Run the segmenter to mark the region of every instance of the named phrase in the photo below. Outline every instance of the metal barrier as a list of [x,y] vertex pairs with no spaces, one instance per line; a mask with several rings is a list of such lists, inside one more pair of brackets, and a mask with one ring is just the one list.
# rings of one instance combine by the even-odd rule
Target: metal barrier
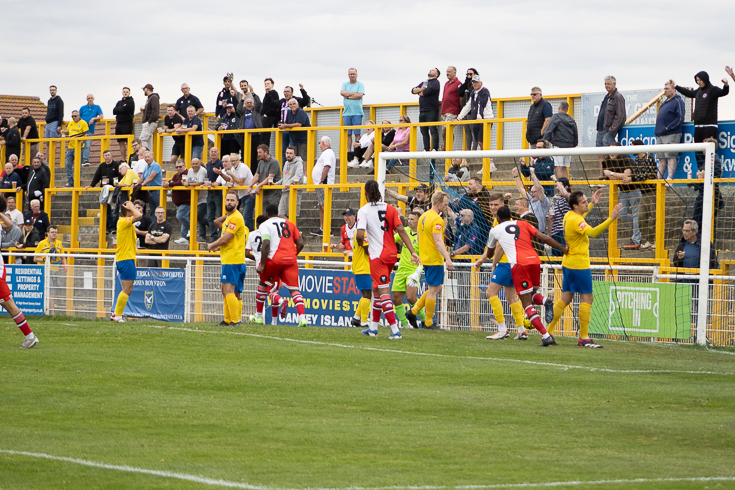
[[[115,267],[113,254],[66,254],[69,270],[50,264],[51,258],[59,254],[37,254],[45,257],[45,314],[77,316],[89,318],[108,318],[115,300],[114,293]],[[445,329],[493,332],[497,326],[484,292],[490,279],[489,269],[474,270],[471,263],[456,262],[455,271],[445,273],[444,287],[437,304],[436,318]],[[217,322],[223,319],[219,259],[215,257],[199,257],[188,255],[170,257],[170,267],[184,269],[186,280],[184,322]],[[732,345],[735,340],[735,328],[729,320],[735,309],[735,275],[717,275],[710,278],[709,311],[706,334],[708,340],[715,345]],[[696,274],[669,274],[656,267],[644,266],[610,266],[592,265],[593,280],[620,283],[660,284],[673,280],[692,290],[692,303],[696,303],[700,297]],[[639,332],[632,326],[620,335],[604,335],[605,338],[663,342],[693,343],[698,308],[691,307],[691,338],[685,339],[664,338]],[[541,287],[548,295],[559,297],[561,283],[560,266],[547,264],[542,267]],[[249,263],[242,297],[246,315],[254,313],[255,293],[258,280],[253,265]],[[556,330],[557,335],[576,336],[578,327],[576,311],[580,305],[576,299],[566,311]],[[314,267],[330,270],[341,270],[346,264],[334,261],[314,260],[300,260],[301,268]],[[593,306],[593,316],[608,312],[607,299],[597,297]],[[511,330],[516,330],[508,304],[501,291],[500,298],[503,304],[506,320]],[[11,252],[12,257],[27,255],[27,253]],[[668,311],[672,305],[660,305]]]

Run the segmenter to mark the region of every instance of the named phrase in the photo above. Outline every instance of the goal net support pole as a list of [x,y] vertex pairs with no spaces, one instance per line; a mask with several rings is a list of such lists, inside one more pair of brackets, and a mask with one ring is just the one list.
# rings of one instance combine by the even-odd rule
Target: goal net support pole
[[709,280],[714,188],[714,161],[716,148],[714,143],[689,143],[685,144],[673,144],[630,146],[589,147],[516,150],[443,151],[387,152],[380,152],[378,156],[377,180],[382,194],[385,195],[386,164],[390,159],[407,160],[425,160],[438,161],[455,158],[477,159],[558,156],[589,156],[618,154],[675,152],[679,153],[692,152],[705,152],[704,187],[702,217],[698,308],[697,313],[696,340],[699,345],[706,345],[706,335],[709,292]]

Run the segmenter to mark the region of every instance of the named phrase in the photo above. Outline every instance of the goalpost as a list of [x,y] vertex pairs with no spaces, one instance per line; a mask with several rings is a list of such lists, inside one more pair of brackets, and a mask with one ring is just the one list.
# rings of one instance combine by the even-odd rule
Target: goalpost
[[[705,346],[707,339],[708,302],[710,298],[710,250],[713,233],[712,225],[714,190],[714,169],[716,145],[712,143],[689,143],[683,144],[574,148],[564,148],[517,150],[387,152],[379,153],[376,173],[381,192],[385,195],[388,162],[395,159],[406,163],[395,167],[409,179],[409,189],[421,184],[428,184],[430,189],[438,188],[447,191],[455,204],[460,201],[467,184],[449,183],[445,180],[445,163],[456,158],[488,163],[490,159],[518,167],[518,159],[525,158],[568,156],[573,160],[569,179],[576,183],[575,190],[583,190],[588,197],[590,184],[584,182],[600,180],[597,160],[583,168],[586,178],[574,179],[575,161],[579,164],[583,157],[595,157],[599,155],[620,155],[648,153],[654,156],[658,153],[669,152],[680,154],[692,152],[704,153],[704,181],[702,211],[701,247],[698,282],[688,281],[693,285],[698,283],[699,299],[697,306],[696,343]],[[499,163],[492,177],[493,183],[500,182],[512,185],[514,180],[510,169]],[[682,204],[688,210],[693,204],[682,197]],[[477,165],[473,165],[472,176],[476,175]],[[675,183],[674,186],[686,188],[684,183]],[[606,209],[602,214],[605,218],[610,214]],[[607,270],[612,273],[613,267],[608,266]],[[693,167],[692,173],[696,178],[696,171]],[[485,232],[489,231],[489,227],[485,226]],[[596,239],[592,237],[590,246]],[[656,247],[666,246],[662,243]]]

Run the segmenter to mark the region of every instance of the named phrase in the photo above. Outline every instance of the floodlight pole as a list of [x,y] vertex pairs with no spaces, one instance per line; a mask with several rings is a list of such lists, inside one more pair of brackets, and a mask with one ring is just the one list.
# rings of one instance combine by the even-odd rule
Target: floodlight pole
[[706,143],[705,160],[702,219],[700,257],[700,272],[699,279],[697,323],[696,330],[696,342],[700,345],[706,345],[707,341],[706,334],[709,291],[710,252],[711,246],[714,188],[713,190],[715,143]]

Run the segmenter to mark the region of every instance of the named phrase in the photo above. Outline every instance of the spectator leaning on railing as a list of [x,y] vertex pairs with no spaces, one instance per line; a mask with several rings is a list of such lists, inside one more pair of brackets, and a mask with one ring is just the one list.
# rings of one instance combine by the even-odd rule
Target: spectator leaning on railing
[[[207,200],[208,192],[202,189],[198,191],[197,204],[197,218],[198,236],[200,241],[206,241],[206,232],[208,224],[207,215]],[[186,185],[190,186],[203,186],[207,177],[207,172],[198,158],[191,159],[191,167],[188,171]]]
[[[237,108],[237,112],[240,116],[241,120],[241,129],[259,129],[263,128],[263,121],[260,113],[256,108],[256,102],[252,95],[255,94],[248,94],[243,97],[238,104]],[[257,168],[257,147],[260,143],[262,133],[249,132],[250,142],[250,155],[243,155],[243,162],[247,162],[250,169]],[[244,137],[248,137],[247,133]],[[243,148],[246,146],[243,143]]]
[[[33,250],[34,252],[42,239],[38,230],[34,227],[31,219],[26,219],[22,227],[22,237],[15,246],[20,249]],[[30,255],[19,257],[20,262],[24,264],[34,264],[34,256]]]
[[[279,129],[307,128],[312,126],[307,114],[299,105],[295,98],[289,99],[289,111],[286,116],[286,122],[279,124]],[[306,158],[307,152],[308,131],[289,131],[290,145],[286,145],[284,140],[284,160],[285,158],[285,146],[290,146],[294,147],[296,154],[303,159]]]
[[[248,166],[240,161],[240,157],[238,153],[231,153],[230,158],[231,166],[228,172],[228,186],[247,186],[253,180],[253,174]],[[253,229],[253,215],[255,203],[255,197],[249,193],[248,189],[236,189],[239,202],[238,206],[242,211],[244,221],[249,230]]]
[[[631,243],[622,247],[625,250],[644,250],[650,248],[651,244],[647,241],[641,243],[641,234],[639,226],[639,215],[641,196],[641,192],[638,186],[631,183],[638,178],[640,171],[638,167],[628,155],[622,154],[611,154],[604,162],[605,165],[604,176],[612,180],[620,181],[623,183],[618,186],[619,196],[619,201],[623,206],[622,211],[620,214],[621,222],[632,221],[632,232]],[[619,142],[614,142],[609,146],[621,146]]]
[[[383,151],[396,152],[406,152],[410,150],[410,127],[398,127],[395,132],[392,141],[388,146],[383,148]],[[393,167],[405,165],[406,160],[390,159],[386,165],[386,170],[390,171]],[[410,124],[411,122],[409,117],[404,115],[399,118],[399,123]]]
[[[672,257],[672,267],[681,268],[688,268],[699,269],[700,265],[701,251],[701,239],[698,233],[699,228],[696,222],[688,219],[684,221],[682,229],[682,237],[679,244],[675,250]],[[717,268],[716,253],[715,248],[710,246],[710,268]],[[696,280],[683,281],[684,282],[699,282]]]
[[[130,96],[130,90],[127,86],[122,88],[122,99],[118,101],[113,109],[113,114],[116,120],[115,129],[115,135],[120,136],[134,134],[133,127],[133,122],[135,111],[135,103],[133,97]],[[118,143],[121,156],[127,155],[127,138],[119,138]]]
[[31,219],[34,225],[38,230],[41,236],[45,237],[50,224],[49,216],[45,211],[41,210],[41,205],[39,199],[32,199],[30,205],[31,210],[25,216],[26,220]]
[[[183,125],[183,117],[176,112],[174,106],[169,105],[165,108],[167,113],[164,118],[163,127],[157,129],[159,134],[172,133],[176,133],[178,129]],[[173,136],[173,146],[171,150],[171,156],[170,163],[175,164],[179,158],[184,155],[184,144],[185,137],[179,136]]]
[[20,176],[16,173],[12,163],[9,162],[5,164],[5,171],[2,177],[2,181],[0,184],[0,189],[13,189],[17,192],[22,192],[22,180]]
[[[190,105],[187,109],[187,116],[184,120],[181,127],[176,130],[177,134],[181,134],[187,132],[202,131],[203,127],[200,118],[197,116],[193,105]],[[195,158],[200,159],[204,148],[204,140],[202,135],[193,135],[191,138],[191,158]]]
[[187,108],[192,105],[195,109],[195,114],[200,115],[204,110],[203,106],[198,98],[190,93],[190,89],[189,84],[185,83],[181,85],[181,91],[183,95],[176,101],[175,110],[184,118],[188,117]]
[[[162,170],[160,164],[154,161],[152,152],[150,150],[146,150],[144,154],[144,159],[148,165],[141,176],[142,182],[139,182],[139,187],[143,187],[150,186],[157,187],[162,185]],[[151,215],[154,215],[155,209],[158,207],[160,199],[160,194],[159,190],[152,190],[149,193]]]
[[[281,180],[281,167],[278,161],[274,157],[270,156],[268,148],[262,144],[258,148],[258,156],[259,162],[255,173],[250,181],[249,185],[251,188],[251,195],[254,195],[261,191],[262,186],[267,185],[271,185],[276,181]],[[264,208],[271,204],[278,206],[281,194],[281,191],[277,189],[273,189],[263,191],[263,206]]]
[[[148,249],[163,250],[168,250],[172,229],[171,225],[166,219],[166,210],[162,207],[155,207],[155,213],[156,221],[151,224],[145,237],[145,242]],[[161,260],[148,260],[148,267],[161,267]]]
[[[176,208],[176,217],[180,224],[180,237],[174,242],[178,244],[187,244],[189,235],[191,206],[191,193],[187,190],[173,190],[171,194],[172,200]],[[176,172],[170,180],[163,180],[163,187],[179,187],[187,185],[186,179],[188,178],[186,166],[183,160],[178,160],[175,166]]]
[[0,145],[5,145],[6,149],[6,158],[8,158],[12,155],[20,156],[21,146],[21,135],[16,123],[17,123],[16,118],[12,117],[8,119],[8,130],[3,135],[3,141],[0,141]]
[[20,227],[24,224],[25,218],[22,212],[16,208],[16,199],[14,195],[7,195],[6,199],[7,203],[7,211],[4,213],[10,217],[13,224]]
[[[302,158],[296,156],[294,147],[287,147],[286,152],[286,160],[283,165],[282,174],[283,178],[273,183],[276,185],[284,185],[278,205],[278,215],[289,220],[289,204],[290,194],[289,189],[291,185],[300,185],[304,176],[303,163]],[[297,205],[296,216],[300,216],[301,195],[301,191],[297,191]]]

